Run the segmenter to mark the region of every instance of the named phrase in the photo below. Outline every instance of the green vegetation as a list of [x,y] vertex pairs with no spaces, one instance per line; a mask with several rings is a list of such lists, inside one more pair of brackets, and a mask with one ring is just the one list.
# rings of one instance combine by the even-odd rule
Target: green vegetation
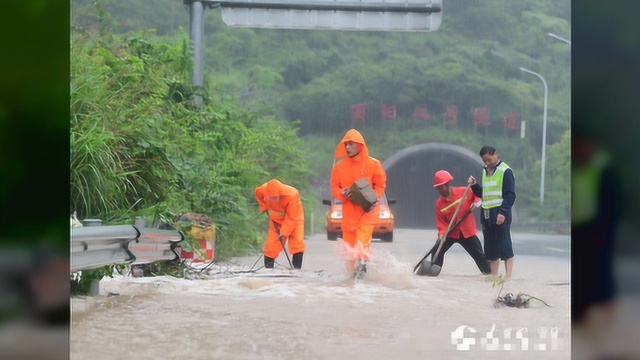
[[[265,222],[253,200],[253,188],[273,176],[300,189],[307,215],[324,213],[320,198],[328,179],[336,143],[352,124],[351,104],[367,102],[365,134],[372,153],[382,161],[407,146],[433,141],[461,145],[475,152],[487,142],[497,147],[518,175],[518,204],[522,217],[532,221],[569,220],[570,86],[570,47],[546,36],[549,31],[570,37],[570,1],[533,1],[453,2],[445,4],[443,27],[433,33],[400,33],[276,30],[229,28],[221,21],[219,11],[209,9],[205,15],[205,86],[200,90],[189,85],[192,66],[188,34],[189,18],[181,2],[161,0],[151,3],[128,0],[74,0],[72,4],[71,79],[71,212],[78,211],[79,218],[98,217],[106,224],[132,223],[136,215],[150,220],[170,222],[174,215],[186,212],[204,213],[213,218],[217,229],[216,257],[223,258],[256,252],[263,240]],[[539,80],[518,70],[522,66],[545,75],[549,88],[545,211],[539,207],[540,149],[542,133],[542,86]],[[526,139],[503,133],[502,116],[514,110],[526,122]],[[474,107],[489,107],[491,126],[486,137],[482,128],[474,135],[472,121]],[[380,122],[381,103],[395,104],[398,110],[396,124]],[[446,127],[442,114],[448,105],[458,105],[458,125]],[[422,122],[410,117],[417,106],[425,106],[432,117]],[[191,101],[196,93],[203,97],[204,105],[198,109]]]
[[170,45],[147,32],[126,35],[90,36],[86,35],[74,36],[72,52],[71,133],[71,205],[80,218],[99,217],[105,224],[132,223],[135,216],[144,216],[152,220],[170,222],[177,213],[194,212],[207,214],[214,218],[217,231],[217,255],[223,258],[253,252],[262,242],[259,226],[265,221],[257,218],[258,209],[253,200],[253,187],[274,176],[304,191],[308,188],[306,163],[300,153],[301,141],[290,124],[245,109],[231,102],[215,104],[205,92],[206,101],[202,109],[194,109],[191,99],[193,88],[187,83],[191,64],[186,40]]

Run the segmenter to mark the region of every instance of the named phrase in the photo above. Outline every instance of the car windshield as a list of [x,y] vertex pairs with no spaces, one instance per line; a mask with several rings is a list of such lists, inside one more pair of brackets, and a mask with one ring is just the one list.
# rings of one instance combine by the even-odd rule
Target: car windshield
[[[383,195],[382,200],[381,198],[380,204],[387,204],[387,200],[386,195]],[[343,203],[339,200],[338,199],[334,199],[334,204],[338,205]]]

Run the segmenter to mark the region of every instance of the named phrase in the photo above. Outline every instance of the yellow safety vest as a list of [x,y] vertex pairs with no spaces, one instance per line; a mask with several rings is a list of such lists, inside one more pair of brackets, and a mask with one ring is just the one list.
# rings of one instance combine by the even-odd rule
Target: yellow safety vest
[[572,204],[571,215],[573,223],[579,223],[588,221],[593,219],[597,216],[599,191],[601,185],[602,171],[608,160],[604,154],[597,154],[589,163],[584,166],[572,169]]
[[488,209],[500,207],[503,201],[502,194],[502,186],[505,171],[511,168],[506,163],[502,162],[496,168],[494,172],[491,176],[487,176],[487,171],[483,172],[482,183],[482,209]]

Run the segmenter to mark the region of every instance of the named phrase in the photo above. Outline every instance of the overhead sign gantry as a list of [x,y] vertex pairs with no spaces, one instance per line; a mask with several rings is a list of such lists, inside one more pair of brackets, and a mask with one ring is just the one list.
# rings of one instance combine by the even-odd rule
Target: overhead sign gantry
[[[429,32],[439,29],[442,21],[442,0],[392,0],[370,1],[333,0],[183,0],[190,9],[190,35],[194,48],[194,69],[192,85],[200,88],[203,84],[203,48],[204,28],[203,15],[206,8],[221,8],[222,21],[229,26],[258,28],[361,31]],[[195,104],[200,107],[202,99],[197,95]]]
[[222,19],[228,26],[288,29],[305,29],[359,31],[436,31],[440,26],[442,18],[441,4],[430,1],[387,1],[367,2],[336,0],[316,0],[312,1],[278,0],[257,1],[249,0],[226,0],[218,3],[221,8]]

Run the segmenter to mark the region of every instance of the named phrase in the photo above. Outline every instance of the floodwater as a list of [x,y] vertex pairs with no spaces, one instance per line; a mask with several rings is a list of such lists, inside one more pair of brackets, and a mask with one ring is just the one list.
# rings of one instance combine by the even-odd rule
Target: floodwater
[[[442,271],[438,277],[417,276],[412,274],[413,267],[435,242],[435,230],[396,230],[394,243],[373,242],[367,278],[355,283],[345,269],[339,242],[326,240],[324,235],[314,235],[308,238],[302,271],[289,271],[284,253],[277,259],[277,269],[242,272],[262,266],[262,259],[257,256],[236,259],[232,262],[216,264],[201,272],[203,264],[196,264],[188,280],[165,277],[125,277],[105,278],[99,283],[99,296],[72,298],[70,359],[115,359],[127,357],[141,359],[480,359],[571,359],[570,300],[568,238],[560,238],[558,246],[547,246],[556,256],[518,255],[518,239],[514,237],[515,257],[513,279],[501,287],[487,280],[460,246],[455,245],[447,253]],[[544,300],[550,307],[532,298],[529,308],[494,307],[495,298],[508,292],[529,294]]]

